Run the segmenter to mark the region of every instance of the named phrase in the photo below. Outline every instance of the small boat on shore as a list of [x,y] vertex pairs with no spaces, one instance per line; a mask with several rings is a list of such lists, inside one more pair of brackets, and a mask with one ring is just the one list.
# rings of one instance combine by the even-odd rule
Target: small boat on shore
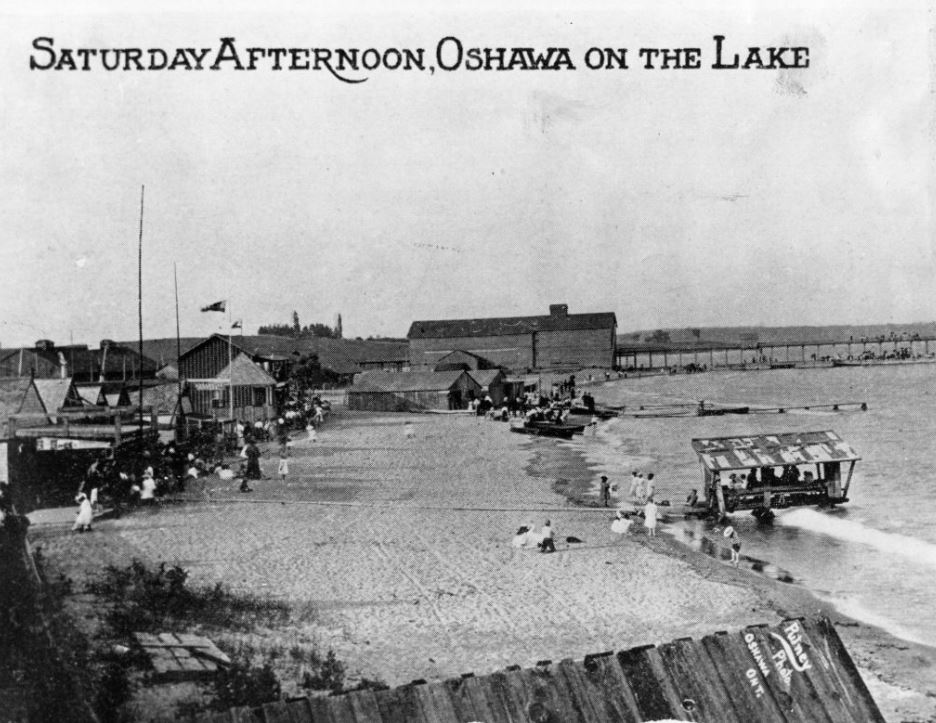
[[585,407],[574,406],[569,409],[569,415],[590,416],[594,416],[601,420],[605,420],[619,416],[617,411],[609,409],[601,408],[589,409]]
[[747,406],[738,406],[736,407],[701,407],[697,409],[696,416],[721,416],[731,414],[748,414],[751,408]]
[[514,432],[538,436],[547,436],[567,439],[571,439],[574,434],[581,434],[587,425],[581,424],[572,424],[549,421],[527,421],[521,425],[511,425],[510,429]]

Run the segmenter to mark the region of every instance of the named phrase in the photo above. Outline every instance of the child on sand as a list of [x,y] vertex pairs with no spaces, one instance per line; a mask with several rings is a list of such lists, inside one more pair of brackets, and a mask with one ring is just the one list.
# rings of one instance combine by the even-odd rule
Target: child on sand
[[731,562],[735,567],[739,567],[740,557],[741,541],[739,536],[736,531],[732,526],[728,526],[724,531],[724,537],[728,539],[731,547]]
[[288,445],[284,443],[280,445],[279,452],[278,474],[279,474],[281,481],[285,481],[289,472],[288,457]]

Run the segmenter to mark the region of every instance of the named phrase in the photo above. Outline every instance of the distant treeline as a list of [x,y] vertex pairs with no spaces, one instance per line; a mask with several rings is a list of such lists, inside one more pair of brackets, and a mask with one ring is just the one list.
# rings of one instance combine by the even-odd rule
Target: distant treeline
[[322,323],[315,323],[304,326],[300,324],[298,312],[293,311],[291,324],[277,324],[261,325],[257,333],[261,335],[267,334],[292,338],[300,338],[319,337],[340,339],[343,337],[341,315],[337,316],[336,326],[332,327]]
[[888,339],[902,336],[936,337],[936,321],[900,324],[804,326],[769,327],[765,326],[714,327],[693,327],[647,330],[618,334],[618,345],[631,345],[641,343],[706,343],[750,345],[755,343],[766,344],[785,342],[791,343],[828,340],[842,341],[867,339],[876,340],[881,337]]

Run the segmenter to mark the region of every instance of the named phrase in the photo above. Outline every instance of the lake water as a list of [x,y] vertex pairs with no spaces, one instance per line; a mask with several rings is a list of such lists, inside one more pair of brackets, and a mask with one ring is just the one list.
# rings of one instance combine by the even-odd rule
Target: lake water
[[[632,468],[656,472],[658,498],[681,504],[690,489],[702,487],[702,469],[689,443],[693,437],[833,429],[849,442],[860,456],[849,493],[850,503],[833,510],[805,508],[780,511],[772,525],[760,525],[747,513],[735,514],[732,521],[743,539],[743,554],[767,562],[767,573],[788,575],[849,615],[884,628],[901,638],[936,646],[936,618],[933,601],[936,590],[936,440],[936,364],[899,366],[774,370],[666,376],[622,380],[598,385],[590,389],[600,404],[627,405],[706,402],[784,408],[844,402],[867,402],[866,412],[791,411],[787,413],[651,419],[616,418],[600,424],[597,434],[574,441],[597,474],[606,472],[613,481],[628,486]],[[688,542],[721,543],[710,523],[688,522],[669,526],[675,536]]]

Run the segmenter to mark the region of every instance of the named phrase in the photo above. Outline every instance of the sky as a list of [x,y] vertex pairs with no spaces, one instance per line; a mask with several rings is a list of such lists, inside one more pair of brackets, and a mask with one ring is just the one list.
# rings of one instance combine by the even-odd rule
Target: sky
[[[143,3],[0,4],[0,345],[136,338],[141,187],[145,187],[142,242],[143,335],[175,336],[174,265],[177,269],[181,336],[203,336],[228,327],[227,316],[198,310],[222,298],[250,334],[261,324],[290,322],[333,324],[340,312],[346,336],[404,336],[413,320],[546,314],[550,303],[567,303],[571,313],[615,311],[620,331],[707,326],[848,324],[929,321],[936,318],[933,197],[936,162],[932,17],[926,2],[674,2],[632,3],[625,9],[601,3],[522,3],[507,11],[487,3],[401,4],[390,12],[373,3],[251,6],[163,4],[154,14]],[[30,70],[30,56],[44,64],[51,54],[33,48],[36,37],[53,38],[57,61],[63,48],[211,48],[208,64],[228,36],[243,55],[246,47],[423,48],[429,67],[440,39],[451,36],[468,48],[503,47],[568,48],[575,71],[402,71],[383,68],[347,74],[365,82],[343,83],[325,71],[233,70],[107,71],[95,60],[90,71]],[[754,46],[808,46],[810,68],[714,70],[714,35],[723,35],[730,54]],[[640,47],[701,49],[700,69],[645,70],[637,54]],[[583,59],[588,48],[628,48],[629,70],[590,70]]]

